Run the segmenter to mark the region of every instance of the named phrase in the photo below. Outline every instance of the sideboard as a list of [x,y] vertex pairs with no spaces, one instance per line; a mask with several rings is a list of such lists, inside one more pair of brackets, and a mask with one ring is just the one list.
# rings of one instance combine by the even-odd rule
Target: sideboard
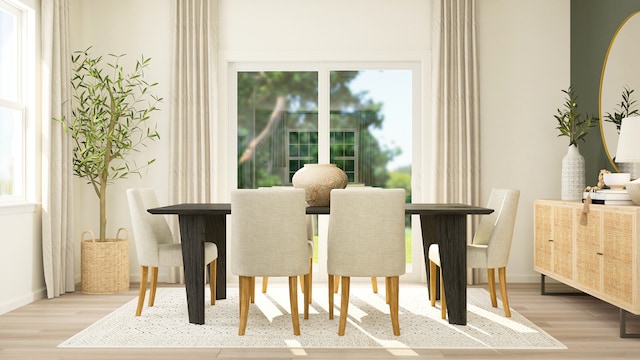
[[640,206],[591,205],[587,207],[580,201],[542,200],[534,200],[534,269],[541,274],[542,292],[544,293],[544,277],[547,276],[618,307],[620,311],[620,337],[640,337],[640,334],[630,334],[626,332],[626,313],[640,315]]

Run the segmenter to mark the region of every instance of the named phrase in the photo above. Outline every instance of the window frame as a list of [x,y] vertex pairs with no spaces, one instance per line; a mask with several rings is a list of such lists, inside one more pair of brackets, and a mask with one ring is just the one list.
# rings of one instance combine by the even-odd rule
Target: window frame
[[16,27],[18,32],[17,61],[18,80],[16,86],[17,99],[13,100],[0,98],[0,107],[21,112],[21,120],[20,143],[21,153],[17,161],[21,161],[20,172],[16,177],[16,181],[21,191],[12,195],[0,196],[0,214],[8,214],[29,212],[33,210],[37,200],[37,186],[39,182],[37,176],[38,152],[37,139],[37,81],[40,72],[37,67],[36,56],[38,52],[36,38],[37,30],[36,13],[38,5],[35,1],[27,0],[0,0],[0,8],[7,12],[15,15],[17,22]]

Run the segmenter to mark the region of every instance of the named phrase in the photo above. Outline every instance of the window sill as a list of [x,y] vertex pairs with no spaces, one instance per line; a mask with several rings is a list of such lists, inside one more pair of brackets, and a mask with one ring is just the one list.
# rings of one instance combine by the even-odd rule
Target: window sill
[[33,213],[37,211],[38,204],[34,203],[18,203],[14,204],[0,204],[0,216],[11,215],[15,215],[29,213]]

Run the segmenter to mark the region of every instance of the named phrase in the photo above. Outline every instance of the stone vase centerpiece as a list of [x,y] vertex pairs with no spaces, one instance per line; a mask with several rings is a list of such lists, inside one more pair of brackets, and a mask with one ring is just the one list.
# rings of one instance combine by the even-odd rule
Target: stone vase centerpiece
[[306,194],[306,201],[308,206],[328,206],[330,202],[330,193],[332,189],[344,189],[348,183],[348,178],[345,172],[339,168],[334,164],[306,164],[297,171],[292,178],[293,187],[304,189]]

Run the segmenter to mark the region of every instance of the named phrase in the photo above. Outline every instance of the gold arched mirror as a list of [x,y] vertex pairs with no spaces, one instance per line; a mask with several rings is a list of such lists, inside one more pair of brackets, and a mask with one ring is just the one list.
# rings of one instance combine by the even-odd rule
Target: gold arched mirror
[[[623,109],[630,101],[637,101],[631,106],[631,110],[636,109],[640,112],[640,46],[638,46],[640,39],[640,11],[632,14],[623,21],[612,38],[603,65],[600,82],[599,104],[600,127],[603,144],[609,160],[614,170],[621,172],[631,172],[634,178],[639,176],[628,165],[615,162],[615,154],[618,142],[619,132],[620,115],[629,112]],[[625,95],[629,95],[629,101],[623,100]]]

